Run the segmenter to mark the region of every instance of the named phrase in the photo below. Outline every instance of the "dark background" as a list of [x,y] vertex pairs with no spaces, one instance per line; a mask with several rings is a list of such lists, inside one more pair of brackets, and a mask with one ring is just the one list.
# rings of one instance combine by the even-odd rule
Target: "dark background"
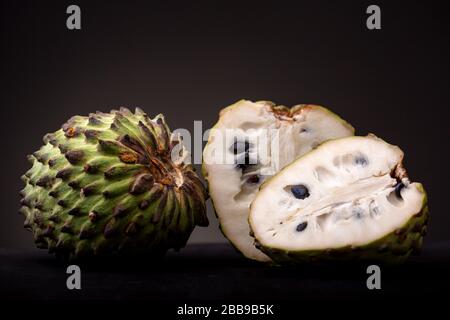
[[[376,1],[382,12],[382,30],[371,31],[366,28],[366,7],[373,2],[359,1],[174,1],[21,1],[1,1],[1,136],[0,248],[34,248],[31,235],[22,228],[23,218],[17,214],[21,176],[29,166],[25,156],[39,148],[43,134],[56,130],[73,114],[85,115],[95,110],[108,111],[119,106],[140,107],[152,115],[164,112],[171,128],[193,129],[193,120],[202,120],[204,129],[211,127],[217,120],[220,109],[240,99],[271,100],[284,105],[311,103],[327,106],[352,124],[360,135],[372,132],[403,149],[406,155],[405,163],[412,180],[422,182],[429,194],[431,219],[425,247],[450,239],[448,200],[449,125],[446,117],[449,106],[449,49],[448,12],[441,1]],[[209,207],[210,228],[197,228],[190,242],[220,242],[225,240],[219,232],[213,212]],[[71,4],[80,5],[82,13],[82,31],[69,31],[66,27],[66,7]]]

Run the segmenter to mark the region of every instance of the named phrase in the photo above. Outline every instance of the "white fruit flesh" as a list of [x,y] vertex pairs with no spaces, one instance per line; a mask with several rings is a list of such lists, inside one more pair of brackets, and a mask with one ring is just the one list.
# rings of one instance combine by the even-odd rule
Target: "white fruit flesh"
[[[209,191],[224,234],[244,255],[252,259],[263,261],[270,261],[269,257],[254,247],[254,239],[250,235],[250,229],[248,223],[249,206],[258,191],[260,184],[282,168],[324,141],[353,135],[353,128],[340,118],[323,107],[315,106],[297,106],[291,110],[298,110],[292,114],[273,113],[272,104],[268,102],[253,102],[242,100],[221,111],[219,121],[211,131],[208,143],[204,151],[204,173],[209,185]],[[236,157],[242,156],[245,152],[234,156],[233,145],[234,140],[241,142],[248,140],[250,144],[249,155],[254,164],[241,169],[233,162]],[[261,143],[267,147],[266,152],[261,152]],[[224,162],[226,156],[232,161]],[[224,132],[230,133],[231,128],[231,137]]]
[[[389,144],[371,134],[367,137],[350,137],[327,142],[285,168],[276,176],[263,186],[252,204],[249,222],[256,238],[263,246],[290,251],[319,250],[337,248],[348,246],[361,246],[377,240],[401,227],[415,214],[421,210],[424,194],[420,184],[409,182],[401,165],[404,153],[397,147]],[[292,192],[292,186],[305,185],[310,196],[297,198]],[[400,178],[402,183],[402,188],[398,188]]]

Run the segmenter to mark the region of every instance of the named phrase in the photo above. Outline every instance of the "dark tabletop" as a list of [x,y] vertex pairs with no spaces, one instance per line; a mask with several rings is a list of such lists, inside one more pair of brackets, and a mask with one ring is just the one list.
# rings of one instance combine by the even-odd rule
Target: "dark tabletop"
[[402,299],[409,301],[431,300],[445,294],[450,282],[448,274],[450,264],[449,243],[429,247],[419,256],[413,256],[402,266],[381,266],[381,290],[368,290],[366,285],[368,264],[360,263],[333,265],[308,265],[296,267],[276,267],[263,265],[245,259],[230,246],[225,244],[206,244],[204,245],[191,245],[178,252],[169,252],[165,258],[154,261],[141,259],[133,260],[114,260],[80,265],[82,274],[81,290],[68,290],[66,286],[66,269],[69,264],[57,259],[43,250],[23,251],[0,250],[0,297],[2,301],[40,303],[56,301],[63,303],[105,303],[105,301],[127,301],[131,303],[137,302],[155,306],[169,304],[178,305],[199,303],[210,304],[233,303],[289,303],[290,309],[298,302],[328,302],[345,301],[353,303],[357,301],[398,301]]

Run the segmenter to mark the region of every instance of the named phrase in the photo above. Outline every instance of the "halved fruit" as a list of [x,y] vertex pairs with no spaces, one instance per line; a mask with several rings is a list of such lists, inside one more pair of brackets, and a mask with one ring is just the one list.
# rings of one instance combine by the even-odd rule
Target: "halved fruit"
[[259,248],[278,263],[291,263],[314,260],[341,259],[353,258],[397,262],[404,261],[410,253],[421,247],[423,235],[425,234],[428,214],[426,195],[421,183],[411,183],[402,165],[403,153],[398,147],[389,144],[373,135],[365,137],[354,136],[326,142],[288,166],[262,186],[251,206],[249,221]]
[[283,106],[276,106],[272,103],[264,101],[255,103],[250,101],[242,100],[221,111],[219,120],[210,133],[209,139],[204,151],[203,173],[209,185],[209,192],[219,219],[221,229],[223,233],[237,249],[249,258],[262,261],[271,261],[268,257],[254,246],[254,239],[249,235],[250,229],[248,223],[249,206],[262,183],[282,168],[324,141],[353,135],[354,131],[353,127],[336,115],[323,107],[311,105],[298,105],[289,109]]

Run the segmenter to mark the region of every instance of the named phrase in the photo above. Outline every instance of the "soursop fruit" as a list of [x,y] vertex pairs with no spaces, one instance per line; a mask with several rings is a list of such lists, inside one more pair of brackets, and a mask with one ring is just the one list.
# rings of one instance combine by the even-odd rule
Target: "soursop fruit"
[[176,136],[172,135],[162,115],[151,119],[139,108],[134,113],[125,108],[107,113],[98,112],[87,117],[75,115],[57,131],[44,136],[44,146],[28,157],[33,166],[22,178],[26,185],[21,192],[21,212],[26,216],[25,227],[32,231],[36,245],[65,258],[75,258],[104,255],[147,253],[163,254],[170,248],[178,249],[184,246],[195,225],[208,226],[205,203],[207,197],[206,190],[190,164],[186,164],[187,151]]
[[389,144],[373,135],[365,137],[354,136],[326,142],[289,165],[262,186],[251,206],[249,221],[258,247],[279,264],[309,261],[319,261],[347,259],[379,260],[390,262],[402,262],[414,251],[420,249],[423,237],[427,229],[428,210],[426,193],[421,183],[411,183],[402,164],[403,153],[398,147]]
[[264,101],[254,102],[242,100],[220,111],[220,119],[210,132],[209,139],[203,154],[203,173],[208,183],[210,196],[220,223],[220,227],[223,233],[237,249],[249,258],[261,261],[270,261],[269,257],[254,246],[254,239],[249,235],[250,229],[248,223],[249,206],[258,191],[259,187],[264,181],[282,168],[324,141],[353,135],[354,131],[353,127],[325,108],[312,105],[299,105],[289,108]]

